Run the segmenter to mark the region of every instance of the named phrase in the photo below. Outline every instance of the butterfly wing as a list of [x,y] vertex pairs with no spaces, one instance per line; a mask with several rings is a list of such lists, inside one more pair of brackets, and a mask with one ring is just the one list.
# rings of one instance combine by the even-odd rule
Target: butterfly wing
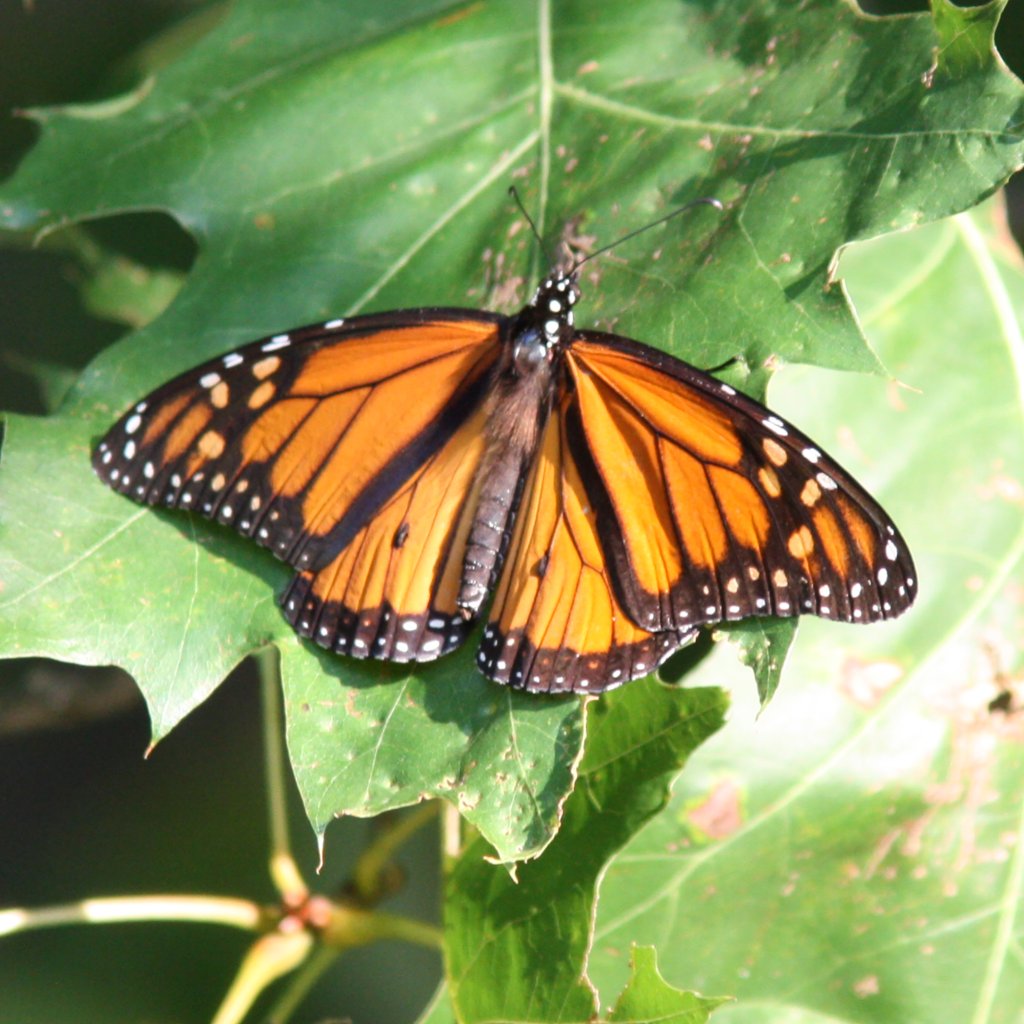
[[[583,331],[563,350],[554,401],[527,474],[478,663],[494,680],[530,690],[597,692],[646,674],[707,623],[759,615],[817,614],[854,622],[895,617],[914,600],[914,570],[906,545],[877,503],[802,434],[760,405],[693,367],[627,339]],[[473,617],[457,604],[486,455],[488,399],[508,320],[498,315],[460,310],[418,310],[336,321],[265,339],[191,371],[154,392],[123,416],[95,450],[94,467],[108,484],[144,503],[187,508],[233,526],[300,570],[283,598],[287,616],[300,633],[337,652],[395,660],[431,660],[462,642]]]
[[692,631],[663,631],[659,634],[638,626],[622,607],[609,560],[609,549],[587,490],[571,431],[572,396],[563,393],[548,419],[528,474],[505,561],[478,655],[479,670],[495,681],[531,691],[556,692],[599,692],[647,674],[692,636]]
[[96,449],[93,466],[108,484],[142,502],[190,509],[232,526],[301,570],[281,599],[287,617],[300,634],[338,652],[396,660],[430,660],[460,643],[472,622],[454,606],[474,501],[471,493],[485,445],[484,404],[491,373],[501,350],[502,316],[455,310],[419,310],[365,317],[300,330],[255,343],[180,376],[141,401],[116,424]]
[[840,467],[804,435],[752,399],[683,362],[627,339],[584,331],[565,356],[574,387],[581,461],[589,464],[589,492],[618,590],[631,618],[653,632],[760,615],[788,616],[808,613],[850,622],[867,622],[895,617],[912,604],[916,576],[907,546],[882,508]]
[[431,455],[328,564],[318,571],[299,572],[281,599],[285,614],[298,633],[337,653],[402,662],[432,660],[461,644],[472,625],[472,617],[456,607],[467,543],[477,502],[478,470],[487,448],[483,408],[478,408],[438,451]]
[[699,625],[760,615],[814,614],[858,623],[893,617],[911,605],[915,589],[914,568],[905,544],[885,512],[852,478],[801,433],[755,401],[685,363],[627,339],[581,331],[564,354],[567,377],[527,483],[506,562],[479,655],[480,669],[493,680],[534,691],[600,692],[647,673],[694,636]]
[[329,563],[421,466],[445,446],[479,405],[499,348],[500,316],[456,310],[416,310],[331,322],[258,341],[186,373],[157,390],[126,413],[98,445],[92,461],[98,475],[112,487],[143,503],[185,508],[230,525],[296,567],[318,569]]

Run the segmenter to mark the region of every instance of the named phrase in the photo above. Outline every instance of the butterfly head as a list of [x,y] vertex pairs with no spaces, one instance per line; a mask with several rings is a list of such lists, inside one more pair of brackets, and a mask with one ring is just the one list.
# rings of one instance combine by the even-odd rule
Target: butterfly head
[[571,342],[574,333],[572,308],[579,294],[575,272],[552,272],[538,287],[531,301],[515,319],[512,334],[512,365],[516,377],[532,376],[550,366],[560,351]]

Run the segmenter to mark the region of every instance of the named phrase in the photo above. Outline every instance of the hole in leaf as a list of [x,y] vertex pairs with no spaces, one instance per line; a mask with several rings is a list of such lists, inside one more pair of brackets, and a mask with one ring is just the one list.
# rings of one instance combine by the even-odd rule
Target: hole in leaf
[[10,236],[21,248],[0,250],[0,275],[12,300],[8,304],[0,353],[0,409],[27,413],[44,413],[55,409],[79,372],[98,352],[131,329],[141,327],[156,318],[176,295],[198,250],[191,236],[167,213],[124,214],[75,225],[45,237],[36,249],[28,235]]
[[0,180],[8,175],[37,139],[39,131],[31,123],[10,113],[24,108],[110,98],[133,88],[157,66],[161,66],[213,27],[228,7],[199,0],[91,0],[87,3],[65,2],[0,4],[0,35],[6,56],[0,69]]
[[702,629],[698,635],[695,641],[675,653],[666,660],[659,670],[658,674],[663,681],[674,684],[680,682],[684,677],[695,669],[714,649],[714,643],[712,639],[710,630]]

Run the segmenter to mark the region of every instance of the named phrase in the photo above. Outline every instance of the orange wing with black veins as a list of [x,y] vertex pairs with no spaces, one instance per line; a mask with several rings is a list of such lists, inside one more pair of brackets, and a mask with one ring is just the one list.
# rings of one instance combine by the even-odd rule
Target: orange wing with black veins
[[917,580],[908,549],[889,517],[863,488],[805,435],[755,401],[685,363],[631,341],[588,333],[579,336],[568,355],[593,501],[623,603],[635,621],[656,632],[754,616],[812,614],[854,623],[893,618],[911,605]]
[[478,656],[480,671],[495,681],[535,692],[600,692],[651,672],[660,662],[690,638],[675,632],[654,633],[638,626],[625,611],[618,596],[608,554],[571,440],[572,397],[564,394],[549,417],[523,493],[504,566]]
[[109,485],[143,503],[190,509],[237,529],[300,570],[283,598],[286,614],[299,632],[334,650],[397,660],[433,658],[459,643],[469,625],[453,606],[473,501],[470,492],[484,447],[483,402],[500,349],[501,316],[455,310],[416,310],[331,322],[258,341],[186,373],[148,396],[122,417],[97,447],[92,463]]

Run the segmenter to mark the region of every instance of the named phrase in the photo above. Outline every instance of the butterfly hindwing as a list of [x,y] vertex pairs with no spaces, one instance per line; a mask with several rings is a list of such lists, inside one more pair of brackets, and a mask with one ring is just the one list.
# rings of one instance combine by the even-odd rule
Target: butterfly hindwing
[[685,363],[634,342],[592,332],[580,332],[566,355],[581,427],[578,444],[593,467],[591,493],[623,603],[635,621],[656,632],[759,615],[815,614],[840,620],[866,622],[894,617],[911,605],[915,589],[914,570],[906,545],[883,510],[853,479],[800,432],[756,402]]
[[329,564],[318,571],[299,572],[281,599],[286,616],[300,634],[337,653],[403,662],[429,661],[455,648],[464,640],[473,622],[456,607],[467,541],[472,522],[477,471],[486,449],[483,408],[479,407],[435,454],[428,458]]
[[572,404],[565,394],[548,418],[526,480],[509,547],[478,656],[479,669],[492,680],[531,691],[596,693],[650,673],[670,654],[692,637],[685,631],[663,631],[657,634],[642,628],[622,609],[608,560],[609,548],[601,533],[571,440],[566,418]]
[[499,316],[452,310],[420,310],[354,318],[298,330],[259,341],[188,372],[149,395],[121,418],[96,449],[93,462],[98,474],[115,489],[148,504],[189,509],[232,526],[296,567],[318,569],[332,560],[414,472],[450,439],[481,401],[490,370],[499,353]]

